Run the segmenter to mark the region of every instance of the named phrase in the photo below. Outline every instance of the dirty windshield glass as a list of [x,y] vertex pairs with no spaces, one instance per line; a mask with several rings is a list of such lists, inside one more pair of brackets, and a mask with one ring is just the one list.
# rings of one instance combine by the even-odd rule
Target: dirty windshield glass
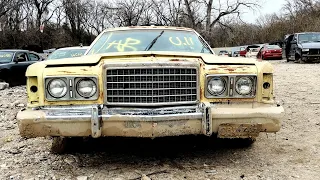
[[85,53],[86,49],[60,49],[62,50],[57,50],[50,54],[47,59],[49,60],[56,59],[69,58],[81,56]]
[[13,52],[9,52],[1,51],[0,54],[0,63],[12,62],[11,61],[14,54]]
[[299,43],[312,42],[320,42],[320,33],[312,33],[308,34],[300,34],[298,35],[298,39]]
[[88,54],[94,54],[114,52],[142,51],[167,51],[188,52],[207,53],[211,53],[207,47],[199,38],[194,32],[185,31],[169,30],[132,30],[128,31],[121,31],[105,32],[95,43],[89,51]]

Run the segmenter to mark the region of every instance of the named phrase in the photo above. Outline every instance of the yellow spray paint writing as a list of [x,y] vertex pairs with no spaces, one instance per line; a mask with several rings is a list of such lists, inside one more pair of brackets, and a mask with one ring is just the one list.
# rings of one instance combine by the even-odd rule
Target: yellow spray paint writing
[[112,47],[112,46],[116,46],[116,47],[119,52],[123,52],[126,50],[124,49],[129,49],[133,51],[135,51],[138,49],[135,47],[134,46],[141,43],[141,41],[136,39],[130,38],[126,38],[125,42],[123,43],[122,44],[122,40],[118,40],[118,41],[116,40],[110,43],[109,44],[106,49],[108,49]]
[[183,43],[179,37],[175,37],[176,40],[173,40],[173,37],[169,37],[169,41],[174,45],[179,46],[185,45],[183,46],[190,46],[194,45],[194,44],[191,37],[190,36],[189,41],[187,37],[182,38],[184,39],[184,41]]

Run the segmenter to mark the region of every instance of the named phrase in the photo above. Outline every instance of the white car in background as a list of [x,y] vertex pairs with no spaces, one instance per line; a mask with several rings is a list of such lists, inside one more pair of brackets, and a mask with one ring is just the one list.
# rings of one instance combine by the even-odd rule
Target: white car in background
[[70,58],[82,56],[85,53],[89,46],[77,46],[73,47],[68,47],[60,48],[56,50],[49,54],[46,60],[60,59],[65,58]]
[[246,57],[252,58],[253,56],[254,58],[257,57],[258,51],[259,53],[259,48],[250,48],[248,52],[246,53]]

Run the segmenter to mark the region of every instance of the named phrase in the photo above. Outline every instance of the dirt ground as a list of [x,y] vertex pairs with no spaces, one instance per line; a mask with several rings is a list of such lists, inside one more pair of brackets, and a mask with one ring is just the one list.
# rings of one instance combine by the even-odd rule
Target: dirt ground
[[284,107],[286,112],[283,121],[281,131],[276,134],[260,134],[256,142],[250,147],[243,147],[236,145],[231,141],[218,141],[200,136],[196,137],[192,136],[170,138],[148,139],[136,139],[108,138],[92,141],[87,141],[79,145],[74,145],[69,154],[59,155],[51,154],[49,150],[51,142],[50,138],[40,138],[26,139],[19,136],[15,115],[26,103],[25,86],[16,87],[0,91],[1,104],[0,115],[0,179],[110,179],[140,179],[139,173],[146,174],[153,180],[164,179],[188,179],[192,180],[213,179],[264,179],[268,180],[279,179],[320,179],[320,93],[319,88],[320,64],[302,64],[288,63],[284,61],[272,61],[275,68],[275,89],[277,98]]

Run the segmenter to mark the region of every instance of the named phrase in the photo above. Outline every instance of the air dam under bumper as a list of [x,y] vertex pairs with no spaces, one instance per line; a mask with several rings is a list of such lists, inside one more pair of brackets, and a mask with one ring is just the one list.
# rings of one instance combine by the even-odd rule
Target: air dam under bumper
[[[149,137],[174,136],[180,135],[201,134],[210,136],[211,134],[216,133],[221,137],[231,138],[234,137],[243,137],[241,138],[256,136],[261,132],[276,132],[280,130],[280,119],[284,111],[283,107],[269,104],[240,104],[242,105],[212,104],[207,103],[195,106],[172,107],[153,109],[125,108],[106,108],[101,105],[89,106],[81,106],[49,107],[38,109],[23,109],[17,115],[20,135],[24,137],[63,136],[71,137],[76,136],[90,136],[95,137],[106,136]],[[252,132],[252,129],[246,129],[249,125],[259,129],[253,129],[259,133]],[[234,131],[244,131],[241,136]]]

